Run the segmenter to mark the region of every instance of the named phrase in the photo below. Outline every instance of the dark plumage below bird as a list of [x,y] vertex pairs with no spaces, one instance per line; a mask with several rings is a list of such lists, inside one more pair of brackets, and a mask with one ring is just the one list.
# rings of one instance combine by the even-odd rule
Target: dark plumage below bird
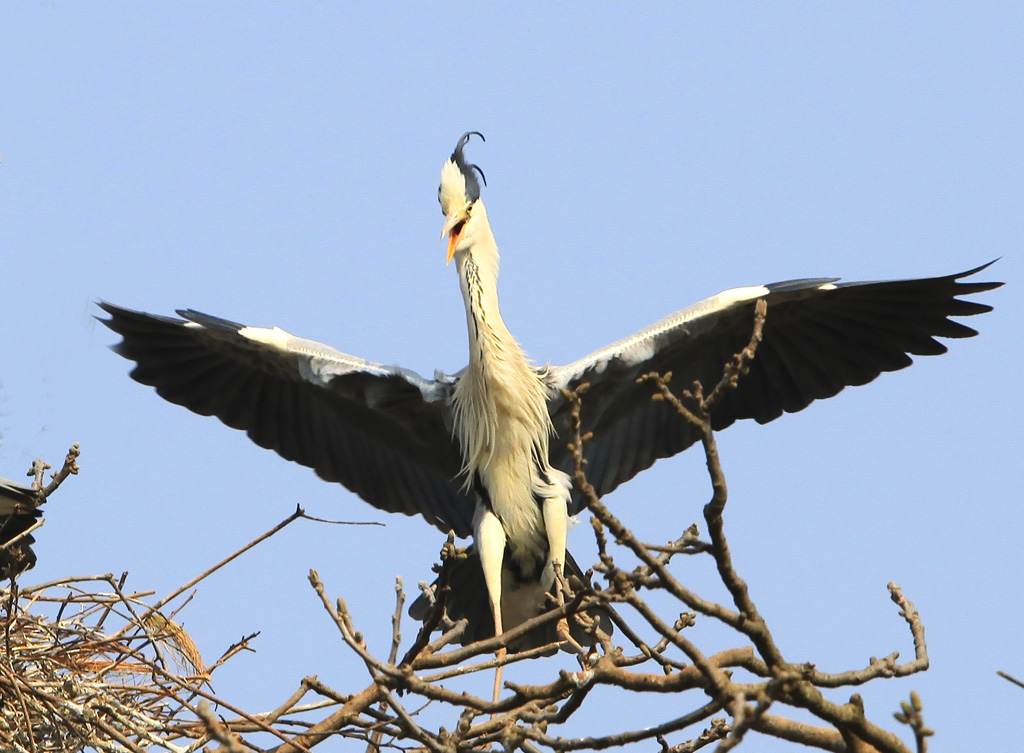
[[26,535],[11,544],[12,540],[24,533],[36,523],[41,514],[37,506],[41,500],[40,492],[0,477],[0,547],[0,577],[11,579],[34,566],[38,561],[32,547],[36,539],[30,534]]

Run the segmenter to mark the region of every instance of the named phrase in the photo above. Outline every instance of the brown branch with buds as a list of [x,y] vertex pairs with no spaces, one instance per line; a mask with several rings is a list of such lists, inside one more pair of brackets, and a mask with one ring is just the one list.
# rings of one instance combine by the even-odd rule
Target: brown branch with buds
[[[144,648],[185,640],[161,612],[171,596],[145,608],[139,597],[123,594],[123,581],[104,581],[115,586],[103,603],[129,624],[98,642],[108,654],[120,646],[116,667],[144,667],[163,688],[178,688],[173,703],[182,716],[131,734],[126,726],[94,725],[90,744],[102,751],[96,740],[116,740],[122,751],[162,744],[165,750],[197,749],[203,745],[228,753],[268,749],[264,738],[259,748],[252,735],[270,732],[278,740],[273,753],[300,753],[338,736],[365,744],[367,751],[410,750],[444,753],[490,749],[564,752],[656,744],[666,753],[688,753],[710,747],[723,752],[742,746],[751,731],[827,751],[910,753],[911,748],[896,735],[866,717],[861,697],[852,693],[844,703],[828,697],[833,691],[927,670],[928,658],[921,616],[896,584],[889,583],[890,595],[907,625],[914,650],[913,660],[901,662],[897,651],[834,674],[787,658],[756,604],[750,584],[739,575],[726,535],[727,483],[712,427],[712,412],[743,379],[761,341],[767,313],[763,300],[757,304],[749,343],[725,365],[721,379],[708,390],[698,382],[677,393],[670,386],[671,374],[648,374],[638,380],[698,432],[707,463],[711,494],[703,509],[704,541],[695,523],[666,544],[645,544],[604,505],[587,479],[580,414],[586,409],[586,384],[564,395],[571,409],[574,481],[592,516],[601,585],[559,583],[555,608],[499,635],[461,646],[465,623],[449,621],[445,609],[451,568],[460,555],[451,536],[444,546],[431,606],[423,624],[403,654],[401,622],[406,597],[399,578],[386,659],[373,654],[345,600],[331,597],[315,570],[308,577],[343,644],[359,658],[367,673],[366,685],[355,692],[340,692],[314,677],[303,678],[291,696],[268,713],[246,713],[210,695],[200,661],[194,662],[203,681],[186,683]],[[598,688],[616,693],[620,703],[642,708],[648,693],[674,697],[672,715],[601,734],[580,734],[580,721]],[[495,654],[539,626],[573,619],[591,631],[594,646],[557,654],[565,639],[520,653]],[[678,557],[710,557],[729,600],[724,604],[697,593],[673,572]],[[550,672],[546,683],[506,683],[498,701],[476,690],[496,667],[529,662],[537,670]],[[924,753],[931,730],[923,723],[921,699],[914,693],[894,716],[913,736],[917,753]],[[692,626],[708,619],[732,630],[737,644],[710,652],[700,645]],[[34,713],[35,691],[18,684],[6,707],[27,720]],[[588,615],[601,610],[615,626],[614,642]],[[222,563],[217,568],[302,515],[302,510]],[[11,661],[0,662],[0,690],[9,682]],[[213,716],[203,700],[216,703],[233,717]],[[66,719],[72,707],[56,705],[55,718]],[[248,638],[225,652],[229,658],[248,646]],[[797,710],[814,716],[814,723],[792,718]],[[666,597],[675,603],[668,612],[661,606]],[[80,604],[72,598],[61,610]]]

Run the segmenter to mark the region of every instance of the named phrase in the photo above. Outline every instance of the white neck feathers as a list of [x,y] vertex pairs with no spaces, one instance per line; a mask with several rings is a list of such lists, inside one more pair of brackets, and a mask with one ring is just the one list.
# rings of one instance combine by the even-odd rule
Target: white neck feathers
[[463,450],[467,485],[476,472],[487,473],[492,462],[521,454],[528,448],[545,467],[548,456],[548,441],[552,428],[547,408],[546,388],[524,352],[508,330],[500,314],[497,290],[499,254],[482,202],[477,201],[463,233],[469,233],[467,247],[455,255],[467,316],[470,356],[468,365],[455,389],[455,428]]

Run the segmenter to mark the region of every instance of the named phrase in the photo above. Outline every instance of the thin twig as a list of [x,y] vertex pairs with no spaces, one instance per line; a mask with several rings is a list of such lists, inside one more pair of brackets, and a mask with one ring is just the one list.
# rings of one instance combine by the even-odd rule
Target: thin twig
[[1024,688],[1024,682],[1023,682],[1008,674],[1002,671],[997,671],[997,675],[1020,687]]
[[296,520],[305,516],[303,509],[298,506],[294,512],[275,526],[222,560],[187,582],[160,600],[147,611],[141,618],[143,620],[183,593],[262,542],[274,535]]

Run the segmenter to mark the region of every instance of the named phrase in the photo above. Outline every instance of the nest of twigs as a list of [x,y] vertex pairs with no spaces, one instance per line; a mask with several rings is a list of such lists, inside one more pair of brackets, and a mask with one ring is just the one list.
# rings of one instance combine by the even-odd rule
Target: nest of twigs
[[[143,601],[144,594],[124,593],[124,579],[108,575],[85,578],[68,578],[19,591],[16,587],[0,591],[0,750],[33,753],[80,751],[87,748],[102,751],[143,751],[155,746],[174,751],[187,750],[204,729],[196,710],[209,676],[195,645],[182,628]],[[168,741],[181,739],[181,748]]]

